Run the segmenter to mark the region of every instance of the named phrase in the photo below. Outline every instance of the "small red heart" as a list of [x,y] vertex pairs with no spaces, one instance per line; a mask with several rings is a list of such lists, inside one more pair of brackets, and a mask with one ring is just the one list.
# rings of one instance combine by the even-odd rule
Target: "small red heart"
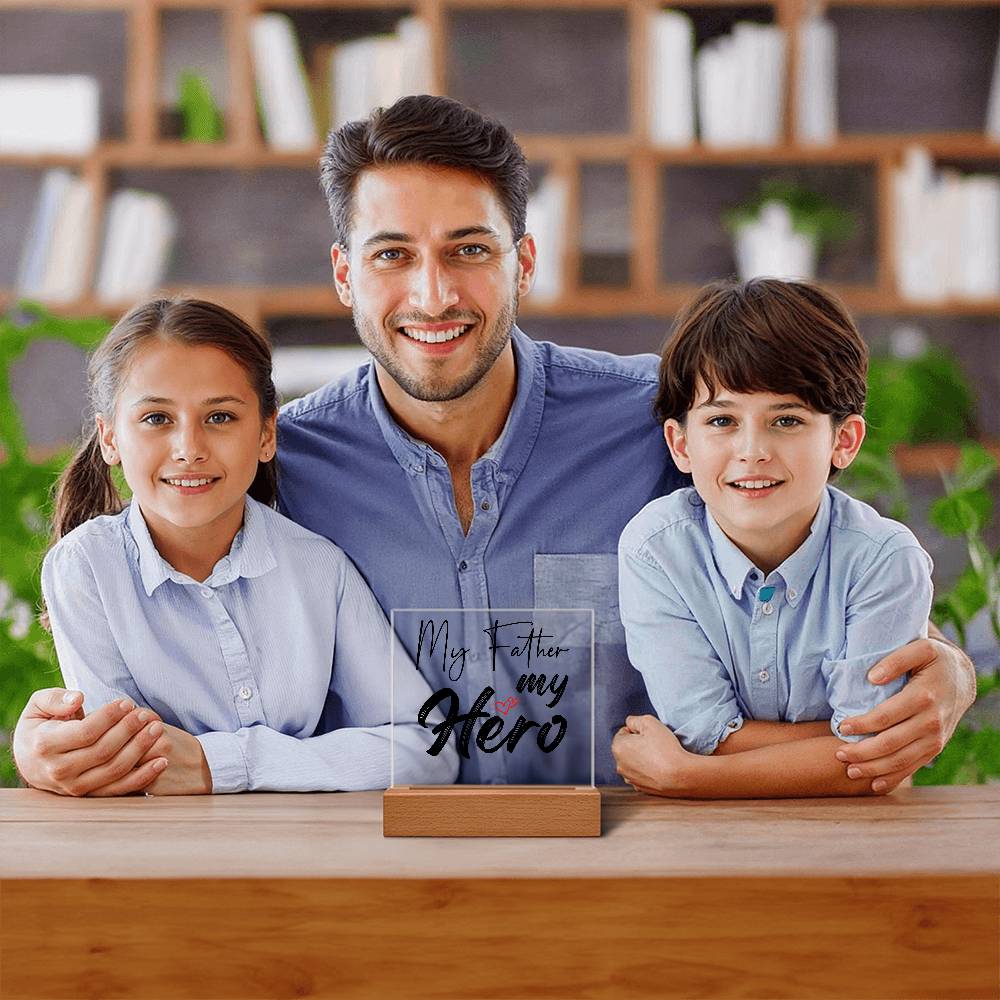
[[495,708],[504,715],[507,715],[510,709],[517,705],[518,700],[515,696],[511,696],[503,701],[495,701]]

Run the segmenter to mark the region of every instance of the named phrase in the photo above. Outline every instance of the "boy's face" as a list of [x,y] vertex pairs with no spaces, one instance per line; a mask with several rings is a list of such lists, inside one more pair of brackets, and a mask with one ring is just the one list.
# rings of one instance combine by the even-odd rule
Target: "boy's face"
[[863,417],[853,414],[835,429],[830,415],[817,413],[795,396],[764,393],[739,394],[717,386],[715,398],[709,398],[705,385],[699,381],[696,397],[683,426],[673,418],[665,423],[665,437],[678,468],[692,475],[696,489],[723,531],[762,569],[769,572],[795,550],[807,536],[832,465],[845,469],[853,460],[863,440],[865,428]]

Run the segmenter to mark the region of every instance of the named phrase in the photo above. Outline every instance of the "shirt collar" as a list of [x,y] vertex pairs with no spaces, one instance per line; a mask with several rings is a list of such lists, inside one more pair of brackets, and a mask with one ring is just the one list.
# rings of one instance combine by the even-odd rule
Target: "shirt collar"
[[127,516],[127,527],[132,543],[133,555],[137,562],[145,593],[150,597],[160,584],[169,579],[182,585],[223,586],[240,577],[254,577],[262,575],[277,565],[271,545],[261,505],[247,496],[245,505],[243,525],[235,537],[229,552],[217,562],[208,578],[200,584],[187,575],[178,571],[163,559],[154,544],[145,520],[137,503],[130,503]]
[[[826,543],[830,520],[831,502],[829,489],[825,488],[817,512],[810,527],[810,532],[806,539],[774,572],[780,575],[786,585],[785,599],[793,608],[799,602],[818,565]],[[706,520],[716,564],[734,598],[740,599],[748,575],[757,569],[753,563],[724,533],[706,506]]]
[[[515,359],[517,383],[515,397],[503,429],[495,442],[479,460],[494,462],[508,479],[514,479],[525,466],[540,429],[545,397],[545,372],[538,346],[515,326],[512,330],[511,339]],[[445,466],[444,459],[429,445],[409,435],[396,422],[389,411],[378,383],[375,362],[370,362],[368,374],[369,397],[376,421],[386,442],[400,466],[412,474],[422,474],[427,463]]]
[[737,599],[741,598],[747,576],[757,568],[753,563],[725,534],[715,520],[711,512],[706,505],[705,512],[706,522],[711,542],[715,563],[733,597]]
[[810,528],[810,533],[806,539],[775,571],[780,574],[786,585],[785,597],[789,605],[795,607],[801,599],[819,564],[820,559],[826,547],[831,516],[831,496],[828,486],[823,492],[818,509]]

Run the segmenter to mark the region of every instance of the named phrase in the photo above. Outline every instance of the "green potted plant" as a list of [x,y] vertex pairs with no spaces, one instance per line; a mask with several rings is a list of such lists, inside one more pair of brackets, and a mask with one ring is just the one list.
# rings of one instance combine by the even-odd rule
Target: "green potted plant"
[[738,275],[743,280],[763,276],[791,279],[815,277],[818,253],[824,242],[843,240],[851,235],[855,227],[854,215],[817,193],[790,182],[772,179],[763,182],[757,194],[747,202],[725,213],[723,221],[733,236]]
[[62,684],[49,636],[36,621],[40,598],[39,568],[48,540],[51,489],[66,460],[65,452],[36,462],[29,454],[24,428],[11,390],[9,374],[12,363],[35,341],[49,339],[65,341],[89,351],[110,327],[106,320],[56,318],[38,306],[24,305],[0,319],[0,478],[4,497],[0,510],[0,785],[15,785],[17,780],[10,749],[10,735],[18,717],[32,690]]

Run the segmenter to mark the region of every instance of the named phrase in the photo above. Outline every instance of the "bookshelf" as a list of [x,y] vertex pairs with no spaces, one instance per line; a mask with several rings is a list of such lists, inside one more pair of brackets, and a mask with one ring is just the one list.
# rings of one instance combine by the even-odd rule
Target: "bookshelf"
[[[45,30],[69,16],[66,27],[99,30],[104,41],[90,54],[102,81],[102,101],[121,112],[104,124],[107,137],[87,156],[0,157],[0,179],[12,172],[66,166],[89,178],[97,191],[99,214],[115,187],[134,176],[153,189],[160,174],[171,192],[181,190],[183,175],[243,178],[248,198],[264,199],[270,182],[278,199],[289,171],[314,177],[319,150],[289,154],[268,149],[258,124],[249,41],[249,20],[260,11],[281,11],[293,19],[308,65],[317,45],[382,29],[409,12],[422,16],[431,28],[435,88],[500,115],[514,128],[531,161],[570,180],[569,244],[560,300],[538,306],[525,299],[524,313],[586,318],[627,314],[669,318],[700,281],[733,266],[715,244],[715,256],[685,269],[670,264],[687,249],[671,242],[671,230],[679,214],[691,215],[704,231],[731,189],[747,187],[747,178],[778,170],[791,178],[862,174],[869,219],[866,246],[851,248],[863,265],[821,274],[859,315],[991,317],[1000,314],[1000,300],[958,301],[932,306],[904,302],[895,291],[889,177],[907,146],[918,141],[940,160],[1000,173],[1000,145],[973,131],[912,131],[848,131],[824,147],[797,145],[786,119],[783,142],[775,147],[662,149],[650,143],[646,125],[650,13],[662,6],[649,0],[420,0],[407,4],[368,0],[6,0],[0,6],[0,37]],[[192,283],[199,233],[181,233],[181,253],[167,282],[239,306],[255,323],[281,316],[344,316],[325,276],[324,220],[309,229],[320,265],[304,274],[249,268],[249,278],[230,273]],[[192,18],[211,19],[211,30],[197,30],[221,46],[216,73],[223,78],[226,140],[216,145],[187,145],[168,133],[161,75],[163,61],[177,61],[176,36]],[[894,17],[920,21],[915,31],[939,30],[948,17],[972,18],[977,29],[1000,21],[1000,0],[834,0],[828,11],[848,27],[848,37],[871,33],[864,18],[874,16],[876,37]],[[698,34],[711,34],[747,15],[794,28],[807,9],[804,0],[784,0],[751,6],[720,0],[675,5],[693,16]],[[583,196],[593,175],[617,174],[615,204],[624,204],[604,276],[599,248],[580,245],[588,227]],[[564,71],[577,54],[601,85],[576,89]],[[680,188],[698,189],[698,173],[719,204],[705,205],[678,198]],[[512,56],[528,42],[551,53],[552,59],[531,59],[511,71]],[[855,127],[865,100],[842,81]],[[64,307],[67,312],[118,311],[86,299]],[[793,107],[795,48],[793,31],[785,108]],[[212,210],[194,191],[176,196],[198,203],[183,217]],[[984,40],[972,63],[993,56],[996,38]],[[14,296],[0,271],[0,307]],[[259,234],[233,226],[232,239],[252,240]],[[318,221],[326,218],[319,193],[310,205]],[[31,71],[30,45],[28,52],[11,71]],[[891,105],[899,87],[883,83]],[[526,87],[538,97],[530,106],[522,98]],[[903,65],[888,76],[914,75]],[[953,93],[949,107],[969,103]]]
[[[0,257],[0,310],[13,303],[13,276],[34,183],[50,167],[67,167],[91,181],[100,218],[112,192],[126,185],[162,192],[174,203],[181,226],[165,291],[195,294],[225,303],[270,331],[276,343],[316,342],[321,330],[339,343],[352,340],[349,314],[338,302],[328,277],[329,219],[315,179],[320,148],[287,154],[267,147],[258,121],[249,27],[255,14],[275,10],[291,17],[311,76],[329,44],[389,29],[398,17],[416,13],[431,27],[433,87],[499,116],[514,130],[536,172],[556,171],[569,181],[568,248],[563,263],[563,295],[554,302],[522,302],[527,328],[537,336],[620,350],[656,350],[672,317],[702,281],[733,270],[730,244],[717,215],[764,175],[808,179],[866,214],[861,237],[824,258],[818,277],[843,297],[867,334],[894,322],[918,321],[956,349],[974,380],[991,369],[1000,322],[1000,298],[926,305],[906,301],[895,291],[891,175],[908,146],[919,142],[940,162],[1000,174],[1000,145],[968,126],[969,86],[979,89],[971,104],[984,106],[989,85],[983,69],[995,53],[1000,26],[1000,0],[831,0],[826,9],[851,48],[842,61],[857,79],[841,79],[841,134],[830,145],[799,145],[786,109],[782,141],[771,148],[659,148],[649,140],[650,16],[664,5],[650,0],[186,0],[0,0],[0,63],[6,72],[88,72],[102,81],[102,142],[87,156],[0,156]],[[949,33],[949,18],[957,22],[945,63],[965,62],[960,88],[945,83],[936,109],[914,108],[905,88],[914,79],[926,89],[935,71],[908,68],[905,53],[891,53],[887,71],[872,65],[872,52],[891,30],[921,46],[929,33]],[[170,117],[170,74],[190,58],[191,67],[210,77],[225,118],[225,141],[212,145],[181,142]],[[670,4],[692,16],[699,43],[746,17],[794,29],[807,12],[806,0],[750,4],[730,0]],[[947,448],[907,448],[899,463],[908,475],[934,475],[955,460]],[[90,295],[56,309],[68,315],[120,314],[131,303],[105,304]],[[983,435],[1000,455],[1000,419],[984,404]],[[794,107],[796,47],[792,29],[784,106]],[[867,92],[878,85],[890,110],[879,112]],[[988,375],[978,391],[985,401],[1000,391]]]

